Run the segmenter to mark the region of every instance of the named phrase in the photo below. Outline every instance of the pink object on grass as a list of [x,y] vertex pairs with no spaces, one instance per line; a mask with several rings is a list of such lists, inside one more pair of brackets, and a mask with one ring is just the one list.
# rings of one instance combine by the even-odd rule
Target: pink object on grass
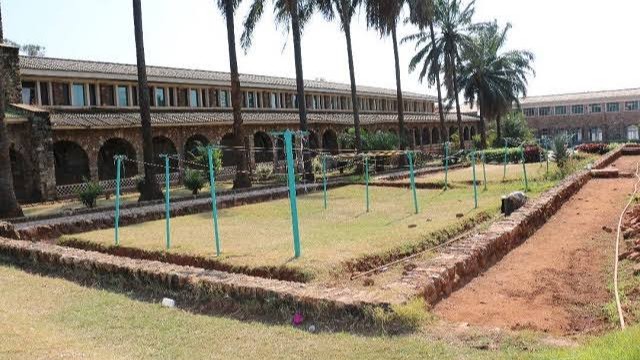
[[293,317],[293,325],[297,326],[301,325],[304,320],[304,319],[301,313],[297,312],[296,312]]

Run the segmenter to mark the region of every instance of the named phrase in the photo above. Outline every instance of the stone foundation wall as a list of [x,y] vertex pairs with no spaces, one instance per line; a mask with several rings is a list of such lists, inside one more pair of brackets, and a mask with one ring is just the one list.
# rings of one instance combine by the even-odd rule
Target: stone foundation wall
[[303,313],[306,319],[313,320],[326,319],[335,323],[346,318],[355,321],[366,321],[369,314],[368,307],[381,307],[387,309],[391,306],[384,302],[373,300],[370,293],[356,290],[330,288],[262,278],[144,260],[137,260],[47,244],[0,238],[0,262],[8,263],[49,274],[59,275],[72,280],[107,287],[115,287],[129,291],[154,292],[154,296],[167,296],[176,299],[179,306],[198,309],[209,309],[220,312],[222,308],[228,312],[235,312],[240,309],[244,311],[256,311],[259,316],[269,315],[276,317],[280,316],[287,322],[296,311]]
[[[451,294],[455,290],[461,287],[496,263],[513,249],[521,244],[536,231],[545,224],[547,220],[557,212],[567,200],[580,190],[591,178],[590,171],[584,170],[564,180],[561,184],[546,192],[540,198],[530,202],[507,218],[492,224],[488,230],[460,241],[440,251],[435,258],[407,273],[400,282],[400,286],[416,291],[430,303],[434,304]],[[623,154],[623,149],[619,149],[601,158],[593,168],[600,169],[607,167]]]

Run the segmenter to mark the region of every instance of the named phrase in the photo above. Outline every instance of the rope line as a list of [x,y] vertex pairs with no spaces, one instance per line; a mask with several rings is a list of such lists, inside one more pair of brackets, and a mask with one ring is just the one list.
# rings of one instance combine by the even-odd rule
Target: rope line
[[637,167],[635,175],[638,180],[635,184],[633,193],[632,193],[628,202],[621,214],[618,225],[617,232],[615,248],[614,271],[614,289],[616,304],[617,309],[619,317],[621,329],[624,330],[625,326],[624,314],[622,308],[619,290],[618,280],[619,264],[620,241],[621,237],[621,231],[624,218],[629,208],[633,202],[637,193],[638,193],[640,184],[640,162],[637,163]]

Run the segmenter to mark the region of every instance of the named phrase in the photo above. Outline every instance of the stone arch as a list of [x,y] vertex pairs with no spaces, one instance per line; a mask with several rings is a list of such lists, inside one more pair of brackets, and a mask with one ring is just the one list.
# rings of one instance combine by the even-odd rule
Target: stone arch
[[114,161],[114,156],[119,155],[125,155],[130,161],[124,161],[123,165],[124,172],[122,173],[122,177],[132,177],[138,175],[138,168],[136,162],[137,158],[135,149],[132,144],[125,140],[120,138],[113,138],[105,141],[98,153],[98,176],[99,180],[112,180],[116,178],[116,169]]
[[201,134],[195,134],[190,136],[185,143],[184,150],[184,158],[188,160],[188,159],[192,158],[195,151],[199,146],[205,146],[209,145],[209,141],[207,137]]
[[421,133],[420,129],[418,128],[414,128],[412,132],[413,132],[413,137],[415,144],[415,146],[419,146],[422,144]]
[[270,162],[273,161],[273,146],[272,141],[269,135],[265,132],[259,131],[254,134],[253,138],[254,144],[255,158],[255,162],[258,163]]
[[174,156],[169,161],[170,170],[169,168],[169,173],[174,173],[179,171],[179,163],[176,157],[178,154],[176,147],[172,140],[166,137],[162,136],[157,136],[153,138],[154,162],[157,165],[156,170],[157,173],[165,173],[165,160],[160,156],[165,154]]
[[441,142],[440,139],[440,134],[439,129],[434,127],[431,131],[432,144],[437,144]]
[[320,142],[317,133],[313,131],[309,131],[308,141],[308,145],[307,145],[311,151],[311,156],[313,157],[317,156],[317,152],[320,147]]
[[456,127],[452,126],[449,129],[449,134],[448,134],[449,136],[448,137],[450,141],[451,141],[451,140],[453,136],[453,135],[457,133],[457,131]]
[[470,129],[470,133],[472,140],[473,138],[473,137],[477,135],[476,130],[477,129],[473,126],[471,126]]
[[469,141],[470,139],[470,134],[469,127],[467,127],[465,126],[463,130],[464,141]]
[[14,187],[15,195],[18,200],[26,200],[27,198],[25,168],[24,169],[25,160],[23,155],[19,152],[15,150],[12,145],[9,151],[10,161]]
[[332,154],[338,154],[339,150],[338,144],[338,140],[337,135],[335,131],[331,129],[327,129],[323,134],[322,139],[322,143],[324,151],[328,151]]
[[234,135],[231,133],[227,133],[221,138],[220,143],[222,154],[222,166],[225,167],[231,166],[235,166],[236,164],[234,149]]
[[54,143],[55,176],[57,185],[67,185],[81,183],[86,179],[90,179],[89,159],[85,150],[78,143],[63,140]]
[[431,145],[431,133],[429,129],[430,128],[424,128],[422,131],[422,137],[423,145]]

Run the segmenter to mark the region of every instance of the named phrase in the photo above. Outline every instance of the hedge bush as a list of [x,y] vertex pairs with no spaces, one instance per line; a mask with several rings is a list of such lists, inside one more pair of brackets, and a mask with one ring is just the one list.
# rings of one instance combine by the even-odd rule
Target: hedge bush
[[[533,163],[538,162],[544,159],[544,152],[538,145],[526,145],[524,149],[524,154],[526,163]],[[486,163],[504,163],[505,149],[501,149],[491,149],[479,152],[478,157],[484,154]],[[507,162],[512,163],[521,163],[521,158],[520,147],[514,148],[507,148]]]
[[577,151],[592,154],[596,154],[603,155],[610,151],[610,149],[608,145],[603,143],[592,143],[588,144],[583,144],[577,147]]

